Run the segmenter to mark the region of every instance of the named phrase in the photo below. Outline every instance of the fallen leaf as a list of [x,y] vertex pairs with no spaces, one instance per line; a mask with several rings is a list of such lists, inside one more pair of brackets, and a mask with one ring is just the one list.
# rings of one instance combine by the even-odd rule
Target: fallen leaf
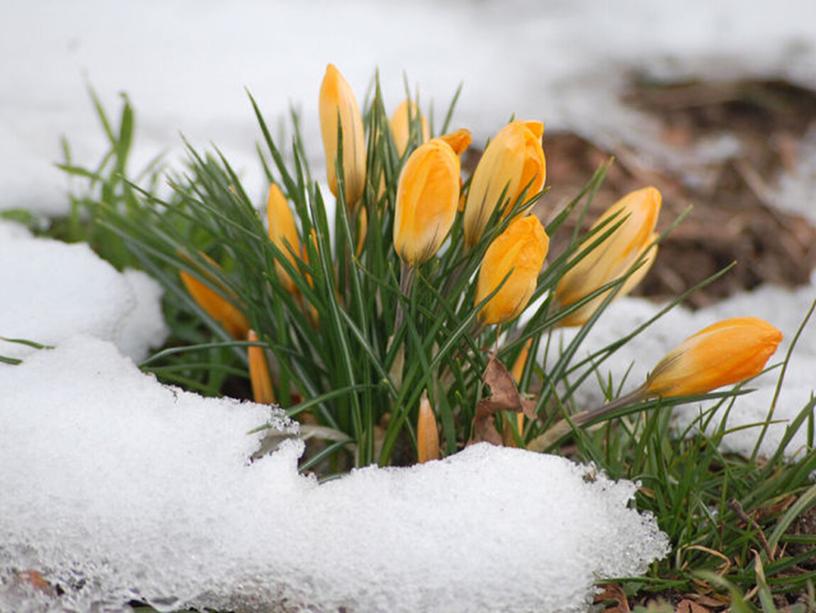
[[677,613],[710,613],[710,609],[707,608],[687,599],[685,599],[679,602],[676,609]]
[[502,438],[495,427],[493,416],[499,411],[508,410],[517,412],[523,411],[525,415],[532,419],[536,417],[534,410],[535,402],[530,399],[526,399],[520,394],[513,378],[504,365],[491,353],[482,379],[490,388],[491,394],[477,403],[473,432],[468,445],[480,442],[487,442],[498,445],[502,445]]
[[601,586],[604,590],[599,594],[597,594],[594,600],[595,604],[601,604],[610,601],[614,601],[615,605],[604,607],[604,613],[630,613],[630,609],[627,598],[622,587],[617,584],[606,584]]

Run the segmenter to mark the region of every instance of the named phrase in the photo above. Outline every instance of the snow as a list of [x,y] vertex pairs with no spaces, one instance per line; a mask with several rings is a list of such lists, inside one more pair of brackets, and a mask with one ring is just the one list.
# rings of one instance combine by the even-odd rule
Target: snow
[[[366,468],[321,485],[295,468],[303,443],[289,439],[273,454],[250,464],[247,459],[259,446],[259,435],[247,432],[268,421],[281,432],[295,429],[280,410],[227,399],[210,399],[159,384],[120,355],[109,342],[75,336],[54,349],[38,351],[20,366],[0,366],[0,507],[0,609],[89,608],[103,604],[116,608],[132,598],[145,598],[170,610],[189,605],[258,610],[271,601],[314,606],[314,610],[422,611],[513,610],[584,611],[596,578],[639,574],[667,551],[667,540],[650,517],[628,508],[637,485],[624,481],[615,482],[562,458],[482,444],[444,460],[407,468]],[[32,569],[68,590],[54,601],[22,587],[11,572]]]
[[[168,334],[161,310],[161,287],[143,272],[131,271],[120,273],[94,253],[87,244],[68,244],[50,239],[34,238],[21,226],[5,221],[0,226],[0,287],[5,288],[0,309],[0,336],[30,340],[43,344],[55,344],[79,332],[115,342],[125,354],[139,362],[147,356],[150,348],[160,346]],[[31,353],[32,349],[27,346],[0,341],[0,356],[21,357]]]
[[169,5],[159,0],[116,2],[86,0],[80,8],[56,1],[3,0],[0,11],[0,73],[4,88],[0,103],[1,208],[25,207],[52,214],[66,211],[65,181],[50,163],[61,159],[59,135],[67,136],[78,161],[95,164],[105,148],[85,87],[93,84],[110,109],[116,108],[116,92],[128,91],[137,111],[138,133],[133,169],[166,147],[179,153],[179,130],[199,145],[215,142],[247,173],[249,190],[261,199],[262,188],[253,147],[259,136],[243,87],[254,92],[274,129],[294,102],[303,112],[306,145],[317,168],[322,165],[317,113],[317,91],[327,62],[336,63],[362,99],[375,68],[379,68],[388,103],[394,108],[403,99],[403,73],[420,86],[423,103],[434,101],[438,119],[460,81],[465,83],[455,123],[473,129],[476,143],[482,142],[512,114],[544,120],[549,129],[569,127],[593,136],[600,142],[637,142],[648,156],[668,156],[678,165],[685,159],[655,147],[654,129],[639,113],[623,107],[617,100],[618,89],[632,71],[644,71],[658,77],[784,76],[804,84],[816,84],[816,5],[806,0],[782,0],[772,6],[729,0],[713,4],[705,0],[656,5],[648,0],[630,0],[602,6],[590,1],[537,3],[532,0],[439,3],[428,0],[399,4],[363,0],[355,2],[247,1],[237,11],[215,0],[182,0]]
[[[699,329],[724,318],[751,315],[765,319],[783,331],[784,339],[768,366],[782,362],[797,330],[816,295],[816,272],[809,285],[795,290],[767,285],[754,291],[738,294],[695,313],[681,307],[674,309],[614,354],[600,369],[602,376],[610,372],[617,385],[631,365],[624,392],[632,390],[643,382],[647,374],[666,353]],[[816,321],[811,319],[800,337],[787,370],[784,383],[773,418],[782,422],[770,425],[761,447],[761,453],[769,457],[779,448],[786,425],[802,410],[816,388]],[[579,356],[585,356],[622,337],[655,315],[663,307],[647,300],[627,297],[614,302],[589,335],[579,352]],[[780,372],[775,369],[753,380],[747,387],[757,391],[736,399],[727,422],[729,428],[765,422]],[[749,455],[753,452],[760,426],[727,434],[721,446],[724,450]],[[577,398],[580,404],[587,408],[598,406],[603,397],[596,378],[590,377],[580,389]],[[700,415],[698,406],[686,406],[676,411],[678,429],[683,430]],[[806,428],[802,428],[787,446],[786,455],[794,458],[806,445]],[[566,343],[576,332],[569,330],[560,333]],[[712,431],[720,425],[719,416],[710,423]]]

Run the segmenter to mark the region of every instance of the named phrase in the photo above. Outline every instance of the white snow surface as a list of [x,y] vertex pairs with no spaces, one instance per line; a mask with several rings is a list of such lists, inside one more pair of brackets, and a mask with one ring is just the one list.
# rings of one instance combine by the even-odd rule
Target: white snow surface
[[459,82],[465,83],[455,124],[475,129],[475,143],[481,143],[511,115],[541,119],[551,128],[573,128],[603,143],[635,142],[646,163],[651,156],[679,166],[734,150],[728,143],[714,143],[690,154],[670,152],[656,142],[657,126],[618,101],[618,89],[633,69],[664,77],[785,77],[806,85],[816,84],[816,4],[807,0],[781,0],[773,4],[698,0],[672,4],[627,0],[600,5],[590,0],[510,0],[382,3],[371,0],[338,3],[322,0],[312,2],[248,0],[237,7],[215,0],[178,0],[170,4],[157,0],[84,0],[79,6],[57,0],[4,0],[0,5],[0,153],[0,209],[23,207],[53,215],[67,211],[66,181],[50,163],[61,159],[59,135],[68,136],[76,161],[92,164],[106,148],[86,91],[86,82],[96,88],[109,108],[116,107],[116,92],[127,91],[136,106],[138,128],[133,170],[165,147],[179,153],[179,130],[198,145],[216,142],[234,163],[248,172],[250,193],[262,194],[261,174],[255,163],[254,144],[260,137],[243,88],[251,89],[274,128],[293,102],[303,111],[305,141],[313,162],[320,168],[322,155],[317,117],[317,93],[326,63],[335,62],[362,99],[375,68],[379,68],[388,104],[395,107],[404,96],[403,73],[420,86],[422,101],[435,103],[438,120]]
[[[630,391],[643,383],[647,374],[666,353],[696,331],[719,320],[731,317],[754,316],[767,320],[782,331],[784,339],[767,366],[782,362],[799,327],[816,295],[816,272],[809,285],[795,290],[768,285],[763,286],[752,292],[741,293],[694,313],[682,307],[675,308],[619,350],[600,367],[599,371],[604,377],[610,372],[617,386],[631,366],[623,392]],[[802,410],[816,388],[816,322],[812,317],[799,338],[786,373],[783,387],[772,418],[781,422],[770,425],[760,448],[762,455],[770,456],[779,448],[786,425]],[[662,307],[644,299],[627,297],[614,302],[589,334],[578,355],[585,356],[628,334],[636,327],[656,315]],[[756,378],[746,386],[757,391],[736,399],[727,421],[729,428],[765,422],[780,372],[779,367]],[[721,446],[725,450],[750,456],[754,448],[761,426],[726,434]],[[577,400],[587,408],[598,406],[603,398],[597,379],[590,377],[579,390]],[[675,410],[678,429],[685,430],[700,414],[700,406],[686,406]],[[786,456],[793,458],[806,446],[806,427],[801,429],[786,447]],[[575,329],[558,332],[566,343],[574,336]],[[719,426],[722,412],[710,424],[711,432]]]
[[[303,443],[287,439],[274,454],[249,464],[260,438],[247,432],[266,422],[285,432],[297,428],[277,409],[225,399],[209,399],[160,384],[118,354],[113,344],[77,336],[54,349],[40,351],[18,366],[0,366],[0,563],[0,610],[117,607],[135,597],[171,610],[190,603],[259,611],[285,599],[290,606],[309,605],[318,612],[344,608],[355,611],[585,610],[596,578],[638,574],[667,551],[667,540],[651,517],[627,508],[637,485],[625,481],[615,482],[562,458],[480,444],[445,460],[407,468],[366,468],[322,485],[296,471]],[[35,569],[64,587],[86,582],[57,600],[37,595],[14,580],[13,570]]]
[[[58,343],[78,333],[113,341],[123,353],[138,361],[146,357],[150,348],[162,345],[168,334],[161,310],[161,287],[142,271],[130,270],[120,273],[94,253],[87,244],[68,244],[55,240],[33,237],[20,225],[4,221],[0,225],[0,287],[2,291],[0,303],[0,337],[24,339],[47,345]],[[0,341],[0,355],[19,358],[32,352],[28,346]]]

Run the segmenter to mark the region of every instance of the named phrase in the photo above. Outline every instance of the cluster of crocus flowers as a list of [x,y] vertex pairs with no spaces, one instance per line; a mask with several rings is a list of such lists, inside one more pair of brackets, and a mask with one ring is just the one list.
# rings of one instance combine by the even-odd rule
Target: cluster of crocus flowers
[[499,324],[515,318],[524,310],[536,290],[538,276],[543,266],[549,247],[549,239],[540,221],[533,214],[515,218],[508,226],[489,246],[482,261],[478,279],[475,300],[477,304],[490,297],[479,313],[480,321],[484,324]]
[[[558,283],[555,292],[556,301],[562,309],[569,307],[611,282],[625,275],[633,265],[640,262],[638,266],[622,284],[617,296],[623,296],[633,289],[645,276],[654,260],[657,250],[655,229],[661,206],[661,194],[655,187],[647,187],[627,194],[603,213],[593,225],[590,232],[595,232],[588,240],[589,245],[576,254],[577,263],[565,273]],[[579,326],[588,321],[606,297],[607,292],[602,292],[565,316],[559,323],[563,326]],[[609,231],[612,232],[597,245],[592,244]]]
[[541,191],[546,179],[546,164],[542,144],[544,127],[542,122],[516,120],[503,127],[489,143],[473,175],[464,210],[464,237],[466,247],[473,247],[478,241],[497,206],[506,214],[524,193],[528,199]]

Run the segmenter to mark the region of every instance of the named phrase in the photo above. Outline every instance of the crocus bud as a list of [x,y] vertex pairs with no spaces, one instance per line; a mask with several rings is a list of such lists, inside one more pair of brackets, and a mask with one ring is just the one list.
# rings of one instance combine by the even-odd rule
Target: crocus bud
[[336,167],[338,148],[338,118],[342,129],[343,145],[343,154],[342,165],[345,183],[345,200],[349,206],[353,206],[361,197],[365,187],[366,165],[366,147],[362,116],[352,89],[334,65],[329,64],[322,82],[319,100],[319,109],[321,128],[327,167],[327,181],[330,189],[334,195],[338,197]]
[[421,127],[420,140],[420,144],[425,142],[430,138],[428,125],[426,119],[413,101],[405,99],[397,108],[390,119],[390,126],[395,146],[399,157],[403,155],[407,147],[411,132],[412,125],[418,118]]
[[[524,412],[519,412],[515,413],[507,412],[505,415],[504,429],[502,438],[504,446],[511,447],[516,447],[516,441],[510,421],[512,418],[516,422],[515,427],[519,433],[523,433],[524,427]],[[511,374],[516,384],[520,383],[532,343],[533,338],[529,338],[524,344],[511,370]]]
[[459,194],[460,168],[459,159],[450,145],[440,139],[433,139],[415,150],[408,158],[399,177],[393,231],[394,247],[401,258],[409,265],[420,264],[433,256],[444,242],[455,219]]
[[228,300],[192,275],[184,271],[180,271],[180,277],[188,292],[199,306],[211,317],[222,325],[225,330],[233,337],[237,339],[242,339],[246,338],[249,327],[248,321],[241,311]]
[[440,458],[440,449],[439,434],[435,415],[426,394],[423,394],[419,408],[417,426],[416,430],[418,463],[423,463]]
[[443,135],[439,137],[439,138],[447,143],[454,151],[459,156],[467,150],[472,142],[472,136],[469,130],[463,128]]
[[[623,295],[635,287],[648,271],[656,255],[656,245],[646,252],[656,237],[654,232],[661,206],[661,194],[655,187],[647,187],[630,193],[611,206],[593,225],[593,230],[604,224],[588,241],[590,243],[619,224],[610,235],[567,271],[556,286],[555,296],[560,307],[568,307],[601,287],[625,274],[641,256],[645,256],[645,262],[627,279],[617,296]],[[560,321],[560,326],[578,326],[586,322],[605,299],[607,293],[602,293]]]
[[[253,398],[256,403],[263,404],[271,404],[275,402],[275,398],[267,360],[263,347],[257,346],[248,346],[248,352],[249,374],[253,394]],[[251,342],[258,342],[258,337],[254,330],[250,330],[246,339]]]
[[702,394],[723,386],[740,382],[755,376],[763,370],[768,359],[773,355],[782,339],[782,332],[764,320],[752,317],[742,317],[723,320],[705,328],[687,339],[663,358],[648,377],[645,386],[646,393],[650,396],[670,397]]
[[[514,205],[526,188],[526,197],[531,197],[541,191],[546,178],[546,163],[542,146],[543,124],[537,121],[518,121],[512,122],[500,130],[488,145],[473,175],[464,212],[464,233],[466,246],[471,247],[479,241],[490,218],[497,206],[507,213],[510,206]],[[498,202],[505,192],[503,202]]]
[[479,303],[501,286],[497,293],[485,304],[478,315],[484,324],[496,324],[508,321],[519,315],[527,305],[536,288],[538,275],[542,267],[548,251],[549,239],[540,221],[532,214],[515,219],[491,244],[486,251],[479,273],[475,302]]
[[[295,254],[300,253],[300,243],[293,213],[283,193],[277,185],[273,183],[269,187],[267,208],[268,228],[269,238],[293,266],[297,269],[297,259]],[[276,261],[275,266],[278,278],[285,289],[291,293],[296,292],[296,286],[290,275],[281,263]]]

